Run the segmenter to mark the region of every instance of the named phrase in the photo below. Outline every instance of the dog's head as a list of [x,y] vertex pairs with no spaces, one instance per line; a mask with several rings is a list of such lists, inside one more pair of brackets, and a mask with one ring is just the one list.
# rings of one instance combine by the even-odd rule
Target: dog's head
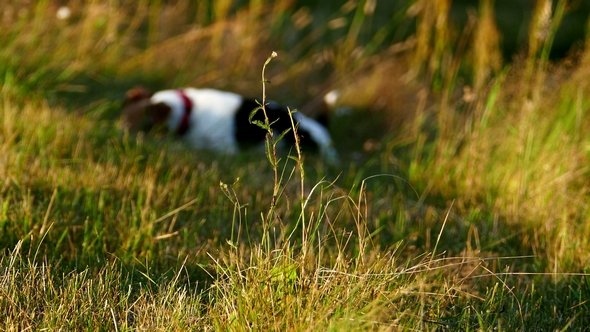
[[122,119],[122,125],[124,129],[134,132],[141,131],[146,132],[157,126],[164,125],[171,112],[171,108],[164,103],[152,103],[151,98],[152,94],[142,86],[137,86],[127,91],[123,104]]

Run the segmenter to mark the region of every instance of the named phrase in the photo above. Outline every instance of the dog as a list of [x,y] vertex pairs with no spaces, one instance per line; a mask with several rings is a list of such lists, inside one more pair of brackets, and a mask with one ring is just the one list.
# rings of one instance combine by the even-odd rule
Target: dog
[[[235,93],[211,89],[188,88],[165,90],[151,94],[144,88],[139,86],[128,90],[123,104],[122,121],[123,127],[132,132],[142,131],[147,132],[157,127],[162,127],[189,142],[191,146],[197,149],[208,149],[224,154],[234,154],[243,149],[265,141],[268,131],[255,123],[258,122],[265,123],[264,111],[260,109],[252,115],[253,111],[261,106],[255,99],[249,99]],[[325,125],[299,112],[291,113],[301,147],[316,149],[326,161],[333,163],[339,159],[329,133]],[[296,138],[292,129],[292,121],[287,107],[269,101],[264,107],[275,136],[287,131],[282,140],[294,145]]]

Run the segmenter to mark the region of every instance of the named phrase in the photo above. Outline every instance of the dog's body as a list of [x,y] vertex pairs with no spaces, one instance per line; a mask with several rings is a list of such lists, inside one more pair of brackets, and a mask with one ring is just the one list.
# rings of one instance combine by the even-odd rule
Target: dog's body
[[[123,119],[125,127],[133,131],[141,130],[148,131],[154,126],[165,125],[168,131],[173,132],[185,139],[194,147],[200,149],[209,149],[222,153],[233,154],[245,146],[257,144],[264,141],[268,131],[251,122],[256,121],[264,122],[264,112],[260,110],[250,119],[251,112],[259,106],[257,102],[234,93],[210,89],[199,89],[189,88],[160,91],[152,95],[142,88],[128,90],[124,106]],[[302,146],[317,148],[325,159],[332,162],[338,158],[328,131],[322,124],[296,111],[292,114]],[[270,102],[265,107],[271,127],[276,134],[292,128],[291,118],[286,107]],[[296,140],[292,133],[286,133],[283,140],[292,143]]]

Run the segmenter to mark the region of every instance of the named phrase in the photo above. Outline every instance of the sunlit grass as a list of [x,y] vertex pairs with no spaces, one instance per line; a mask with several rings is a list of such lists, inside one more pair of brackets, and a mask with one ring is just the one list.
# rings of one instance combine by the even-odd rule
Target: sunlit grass
[[[561,0],[547,13],[547,2],[539,1],[530,31],[529,50],[503,68],[491,2],[483,0],[469,30],[458,31],[448,22],[450,1],[416,1],[405,5],[392,21],[416,20],[416,34],[389,47],[386,43],[395,33],[392,23],[376,29],[377,35],[367,36],[381,2],[349,2],[327,15],[287,2],[181,2],[96,2],[68,4],[68,16],[52,1],[24,4],[9,1],[2,4],[0,62],[0,284],[1,325],[7,330],[43,329],[152,330],[531,330],[587,327],[589,254],[588,185],[588,54],[586,50],[560,63],[550,64],[547,53],[566,6]],[[260,69],[272,50],[280,54],[266,69],[268,99],[302,103],[333,87],[341,90],[340,104],[354,109],[334,116],[331,128],[344,162],[329,166],[313,155],[280,154],[270,162],[256,150],[229,157],[193,150],[170,138],[122,133],[115,124],[124,90],[140,82],[152,88],[188,85],[224,88],[254,96],[261,96]],[[313,18],[322,15],[330,20],[323,26]]]

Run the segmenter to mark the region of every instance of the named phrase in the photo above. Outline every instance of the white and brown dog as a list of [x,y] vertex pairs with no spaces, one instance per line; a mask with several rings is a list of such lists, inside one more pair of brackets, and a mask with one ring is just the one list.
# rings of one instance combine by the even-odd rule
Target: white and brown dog
[[[148,131],[156,126],[163,126],[169,131],[187,140],[196,149],[210,149],[220,153],[233,154],[243,147],[253,145],[264,141],[268,131],[251,122],[258,121],[264,122],[264,113],[260,110],[250,119],[251,112],[260,105],[253,99],[247,99],[237,94],[211,89],[201,89],[189,88],[161,91],[151,94],[142,87],[136,87],[126,92],[126,99],[123,105],[123,126],[131,131]],[[302,146],[316,148],[328,162],[335,162],[338,158],[329,133],[325,126],[299,112],[292,114]],[[280,133],[293,127],[287,108],[271,101],[265,107],[271,126],[275,132]],[[284,135],[284,140],[290,143],[295,143],[295,137],[291,132]]]

